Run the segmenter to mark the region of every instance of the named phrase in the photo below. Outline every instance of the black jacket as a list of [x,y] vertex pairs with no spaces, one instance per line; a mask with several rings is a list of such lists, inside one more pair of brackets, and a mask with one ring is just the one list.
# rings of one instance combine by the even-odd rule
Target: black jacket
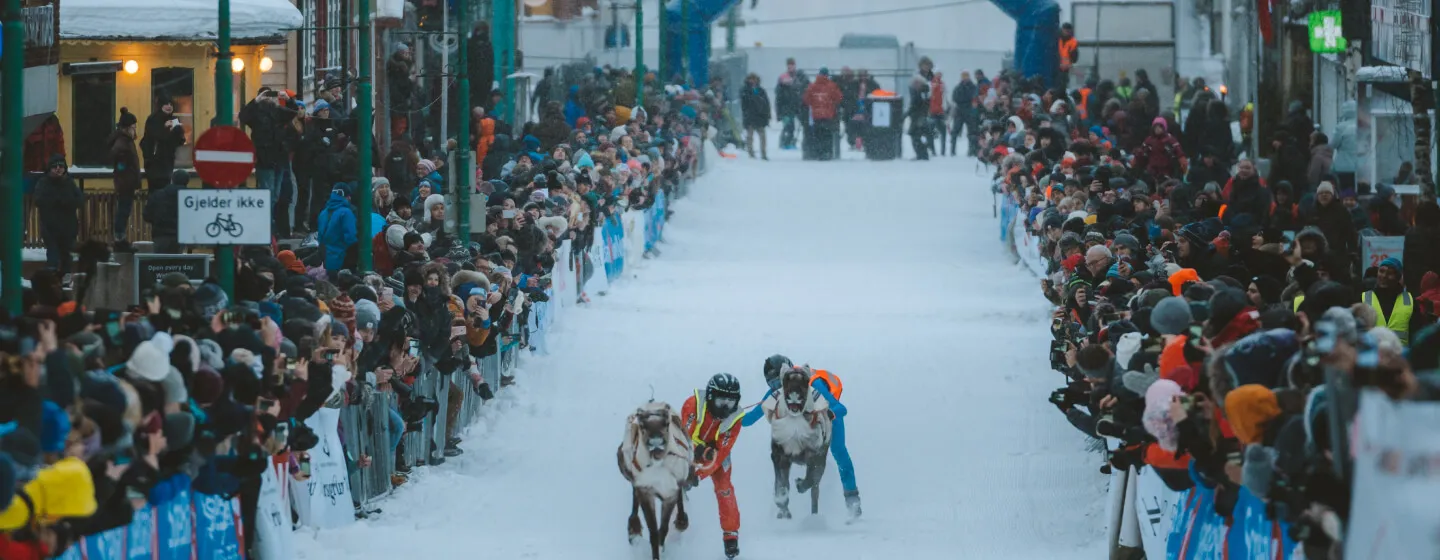
[[804,115],[802,97],[810,82],[801,71],[797,71],[789,85],[778,83],[774,89],[775,93],[775,113],[778,118],[793,117],[800,117]]
[[1405,286],[1414,294],[1421,294],[1421,280],[1426,272],[1435,271],[1440,272],[1440,226],[1421,224],[1417,223],[1406,235],[1403,255]]
[[42,235],[48,238],[52,236],[62,239],[67,239],[73,242],[78,235],[79,229],[79,213],[84,201],[83,193],[68,173],[60,177],[52,177],[47,174],[38,181],[34,188],[34,203],[38,212]]
[[1305,225],[1312,225],[1318,227],[1324,235],[1329,244],[1330,253],[1347,258],[1356,251],[1357,233],[1348,211],[1338,198],[1327,205],[1314,204],[1310,214],[1305,221]]
[[153,236],[174,236],[178,234],[178,193],[182,186],[171,183],[161,189],[150,193],[143,212],[144,219],[151,224]]
[[977,112],[977,107],[973,105],[975,100],[978,95],[978,87],[972,80],[963,80],[952,90],[951,99],[957,113],[966,114]]
[[[294,117],[293,112],[277,105],[265,104],[253,100],[240,109],[239,118],[241,123],[250,129],[250,135],[255,147],[255,158],[257,167],[268,167],[280,165],[289,160],[286,145],[290,118]],[[332,116],[334,111],[332,106]]]
[[163,177],[168,180],[169,174],[174,168],[177,149],[185,144],[185,132],[183,126],[171,128],[166,126],[166,122],[177,117],[157,111],[149,116],[145,123],[144,133],[139,145],[144,159],[147,175],[153,177]]
[[765,88],[758,86],[744,89],[741,94],[741,104],[743,119],[743,127],[748,128],[763,128],[768,126],[772,116],[769,98]]

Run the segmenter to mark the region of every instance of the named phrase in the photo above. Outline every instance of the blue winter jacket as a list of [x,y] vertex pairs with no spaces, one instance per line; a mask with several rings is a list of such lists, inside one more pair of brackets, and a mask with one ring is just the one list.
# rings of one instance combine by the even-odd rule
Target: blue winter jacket
[[574,128],[579,118],[585,116],[586,112],[578,100],[578,86],[571,86],[566,103],[564,107],[564,117],[566,122],[569,127]]
[[358,227],[355,213],[348,200],[339,192],[332,192],[325,209],[319,217],[319,231],[318,240],[325,251],[324,265],[327,271],[338,271],[342,269],[347,249],[358,241]]

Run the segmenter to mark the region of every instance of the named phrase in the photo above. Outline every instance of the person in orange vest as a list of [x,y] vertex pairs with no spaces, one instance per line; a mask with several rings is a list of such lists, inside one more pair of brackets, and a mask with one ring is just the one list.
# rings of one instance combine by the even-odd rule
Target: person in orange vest
[[1066,21],[1061,27],[1058,42],[1059,74],[1057,78],[1057,86],[1063,89],[1068,87],[1070,70],[1078,60],[1078,42],[1074,35],[1073,25]]
[[703,394],[699,390],[684,402],[681,414],[684,429],[691,437],[694,448],[694,473],[688,485],[693,489],[701,479],[711,478],[717,500],[725,553],[728,559],[739,555],[738,536],[740,517],[731,479],[730,452],[741,431],[740,397],[740,382],[730,373],[718,373],[709,380]]
[[[834,415],[830,451],[835,460],[840,475],[848,512],[851,520],[858,518],[862,512],[852,459],[849,454],[845,439],[844,420],[849,410],[838,400],[844,388],[838,376],[828,371],[812,369],[807,365],[800,368],[810,374],[811,385],[827,402]],[[769,398],[780,386],[781,374],[795,368],[789,358],[776,354],[766,359],[763,371],[769,388],[761,403]],[[756,406],[744,415],[743,426],[751,426],[764,415],[761,406]],[[804,492],[809,489],[797,485],[797,490]]]

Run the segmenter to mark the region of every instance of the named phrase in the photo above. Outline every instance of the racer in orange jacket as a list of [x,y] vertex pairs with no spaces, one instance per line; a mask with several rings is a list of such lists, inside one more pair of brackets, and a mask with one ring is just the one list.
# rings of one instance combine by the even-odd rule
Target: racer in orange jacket
[[730,476],[731,472],[729,454],[741,430],[740,387],[738,379],[728,373],[719,373],[710,378],[703,394],[698,391],[684,402],[681,415],[684,429],[690,435],[694,448],[694,475],[689,484],[693,488],[705,477],[712,480],[718,504],[726,558],[733,558],[739,555],[738,540],[740,517]]

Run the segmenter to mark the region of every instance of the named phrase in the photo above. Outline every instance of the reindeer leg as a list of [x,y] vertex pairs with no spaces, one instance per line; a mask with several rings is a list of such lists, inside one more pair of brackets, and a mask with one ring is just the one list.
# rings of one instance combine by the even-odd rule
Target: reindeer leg
[[641,495],[641,491],[637,488],[632,488],[632,512],[628,519],[628,538],[631,545],[638,539],[642,532],[641,522],[638,513],[640,507]]
[[778,510],[777,519],[788,519],[792,517],[788,508],[789,500],[789,481],[791,462],[779,445],[772,442],[772,461],[774,465],[775,477],[774,499]]
[[682,488],[679,492],[676,504],[678,511],[675,520],[674,526],[677,531],[683,532],[689,529],[689,520],[684,508],[685,498],[686,491]]
[[823,448],[815,454],[819,458],[812,458],[808,463],[806,476],[807,482],[807,486],[811,489],[812,515],[818,514],[818,505],[820,494],[819,487],[821,478],[823,477],[827,462],[827,450]]
[[668,535],[671,517],[674,512],[678,495],[677,497],[662,501],[662,505],[660,517],[658,525],[659,527],[659,541],[660,547],[656,555],[656,559],[663,550]]
[[640,504],[644,514],[646,525],[649,531],[653,560],[660,560],[660,547],[661,543],[659,530],[657,526],[656,514],[654,500],[654,496],[647,493],[643,495],[644,501]]

